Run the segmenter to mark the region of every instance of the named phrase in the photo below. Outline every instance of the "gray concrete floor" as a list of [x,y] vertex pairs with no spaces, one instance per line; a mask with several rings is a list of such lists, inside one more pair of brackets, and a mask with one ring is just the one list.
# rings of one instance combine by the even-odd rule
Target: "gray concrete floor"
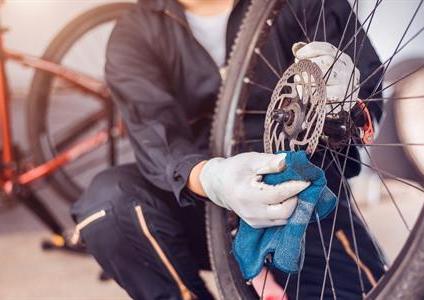
[[[89,256],[73,254],[57,251],[42,251],[41,246],[42,240],[51,236],[44,226],[21,205],[15,204],[10,208],[0,210],[0,300],[31,300],[38,299],[42,300],[55,299],[95,300],[106,299],[129,299],[125,292],[113,281],[102,282],[98,280],[100,269],[94,260]],[[73,224],[70,218],[68,205],[44,183],[37,183],[36,187],[39,194],[44,199],[46,204],[54,210],[59,218],[69,227]],[[24,114],[25,104],[23,97],[14,97],[13,104],[13,131],[21,148],[28,149],[26,142],[26,134]]]
[[[16,205],[8,209],[0,209],[0,300],[7,300],[89,300],[128,299],[127,294],[112,281],[102,282],[98,280],[100,269],[92,258],[84,256],[55,251],[46,252],[41,250],[40,244],[43,239],[49,237],[49,233],[22,205]],[[388,199],[387,193],[382,185],[367,181],[373,190],[378,192],[378,201],[368,202],[363,180],[355,180],[353,186],[362,209],[370,226],[385,250],[390,261],[396,256],[407,235],[406,231],[399,218],[387,216],[396,216],[393,204]],[[402,196],[401,209],[407,218],[408,222],[412,225],[423,203],[421,194],[393,181],[386,181],[395,196]],[[52,207],[61,219],[70,227],[72,223],[69,217],[68,206],[52,191],[44,183],[37,184],[38,192],[48,205]],[[22,97],[17,97],[14,102],[14,130],[20,144],[26,149],[23,113],[24,103]],[[205,275],[209,285],[213,286],[213,281],[210,273]]]
[[1,266],[0,277],[0,299],[8,300],[57,299],[128,299],[127,295],[113,281],[103,282],[97,280],[100,270],[94,260],[87,256],[74,255],[57,251],[46,252],[41,250],[40,242],[49,235],[42,225],[31,216],[24,208],[20,206],[0,215],[0,225],[1,229],[0,240],[0,262]]
[[[18,203],[14,203],[8,208],[0,208],[0,300],[119,300],[129,299],[128,295],[112,280],[101,282],[98,278],[101,271],[95,260],[87,255],[81,255],[54,250],[46,251],[41,249],[42,241],[50,237],[49,231],[24,207]],[[47,206],[51,208],[68,229],[72,229],[73,223],[69,215],[69,205],[44,182],[35,183],[37,192]],[[18,145],[26,152],[28,148],[26,136],[25,111],[25,97],[17,94],[13,99],[12,109],[13,129]],[[61,122],[71,117],[76,112],[68,110],[55,110],[53,121]],[[216,292],[211,272],[201,272],[212,291]],[[87,184],[96,171],[90,170],[87,174],[82,175],[81,180]],[[131,156],[124,159],[131,160]]]

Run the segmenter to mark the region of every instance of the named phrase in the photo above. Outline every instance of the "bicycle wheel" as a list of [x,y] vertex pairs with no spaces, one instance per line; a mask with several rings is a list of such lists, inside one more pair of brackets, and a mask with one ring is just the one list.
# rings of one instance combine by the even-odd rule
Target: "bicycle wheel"
[[[118,114],[110,99],[105,100],[83,92],[64,81],[47,72],[36,70],[30,90],[27,112],[28,127],[28,135],[35,164],[41,164],[53,158],[58,153],[101,130],[107,130],[109,136],[108,143],[65,165],[48,177],[50,185],[62,196],[69,201],[75,201],[94,175],[106,167],[132,160],[132,153],[128,140],[123,136],[114,136],[114,129],[121,124]],[[66,66],[75,71],[90,75],[102,82],[104,76],[105,52],[108,39],[116,20],[135,5],[130,3],[114,3],[96,7],[78,17],[71,22],[56,36],[43,55],[43,59]]]
[[[302,68],[297,74],[290,66],[294,61],[290,53],[283,53],[270,37],[283,21],[287,35],[277,35],[283,40],[292,33],[299,36],[301,41],[308,42],[316,40],[325,41],[327,37],[326,31],[330,24],[338,26],[341,33],[335,46],[340,50],[349,51],[356,66],[360,63],[365,35],[358,32],[368,33],[375,19],[385,17],[378,13],[385,1],[379,0],[374,2],[355,0],[351,6],[340,0],[333,1],[253,0],[243,21],[230,57],[226,79],[219,94],[211,137],[211,148],[214,156],[228,156],[247,151],[307,149],[312,155],[313,162],[324,169],[334,168],[339,181],[335,188],[338,198],[345,197],[352,237],[350,242],[358,272],[342,274],[360,283],[361,291],[355,298],[378,299],[424,299],[423,271],[424,263],[424,213],[422,209],[424,190],[420,182],[414,182],[387,172],[383,166],[374,164],[373,153],[381,156],[385,148],[415,146],[422,156],[424,141],[409,140],[415,144],[392,142],[366,144],[357,142],[357,136],[351,131],[336,138],[330,130],[334,120],[342,120],[344,115],[352,125],[355,106],[345,106],[352,91],[346,91],[346,99],[331,106],[327,102],[316,114],[323,113],[325,117],[322,131],[317,125],[317,121],[308,122],[308,127],[318,135],[318,144],[308,148],[315,139],[303,146],[292,147],[291,141],[307,135],[304,128],[298,129],[297,134],[290,134],[289,130],[295,122],[301,125],[306,117],[292,108],[290,117],[280,117],[281,108],[296,102],[290,95],[294,88],[281,89],[280,80],[290,83],[288,78],[310,71]],[[231,252],[231,244],[238,227],[238,218],[233,214],[209,203],[206,214],[209,254],[222,299],[258,299],[257,295],[246,283]],[[413,42],[424,29],[412,30],[411,24],[422,16],[421,1],[412,1],[404,29],[394,44],[391,54],[381,65],[372,66],[371,73],[364,77],[360,83],[361,91],[366,82],[373,81],[372,92],[362,97],[364,105],[359,109],[362,113],[374,104],[379,105],[385,101],[398,101],[399,97],[386,98],[383,92],[408,78],[423,68],[423,64],[417,64],[413,70],[382,86],[383,77],[396,55]],[[359,217],[362,225],[370,234],[382,264],[386,269],[384,275],[372,285],[372,289],[364,289],[363,282],[368,279],[360,262],[363,258],[358,251],[357,240],[365,237],[355,235],[355,224],[352,216]],[[358,197],[358,191],[347,178],[357,175],[358,171],[348,174],[350,162],[369,170],[379,183],[375,188],[384,196],[379,206],[373,208]],[[318,295],[314,298],[337,298],[338,289],[334,288],[331,276],[332,241],[336,240],[334,226],[328,236],[321,236],[322,250],[325,266]],[[296,292],[294,298],[302,299],[302,270],[291,277],[285,275],[285,287],[292,283]],[[403,237],[396,241],[396,249],[392,249],[385,240],[392,222],[402,233],[392,235]],[[348,12],[343,23],[336,21],[333,15],[326,12],[344,3]],[[370,11],[359,23],[355,18],[361,6],[373,5]],[[288,101],[269,108],[271,98],[275,93]],[[414,131],[410,122],[402,125],[403,130]],[[353,35],[347,36],[348,26],[353,26]],[[326,78],[327,74],[315,75],[314,79]],[[361,161],[357,152],[356,148],[368,162]],[[407,206],[413,197],[415,201],[410,210]],[[259,122],[262,126],[252,126],[252,120]],[[424,96],[407,94],[421,100]],[[335,209],[333,225],[339,210]],[[270,123],[274,126],[268,136]],[[308,226],[317,226],[322,235],[317,222]],[[283,78],[291,70],[290,77]],[[316,8],[308,10],[309,5]],[[340,112],[334,113],[338,106]],[[387,129],[382,126],[380,132]],[[387,258],[382,252],[389,254]]]

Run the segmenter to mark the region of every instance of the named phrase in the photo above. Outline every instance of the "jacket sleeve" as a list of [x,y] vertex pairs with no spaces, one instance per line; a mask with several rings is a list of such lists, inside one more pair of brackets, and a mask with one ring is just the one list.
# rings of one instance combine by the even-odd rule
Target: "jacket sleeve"
[[193,203],[193,197],[184,197],[183,195],[190,192],[185,188],[192,167],[201,161],[207,159],[207,154],[202,152],[195,146],[190,128],[182,107],[173,95],[166,71],[153,46],[152,36],[143,34],[146,26],[141,24],[142,17],[136,12],[132,12],[119,21],[113,31],[108,46],[105,72],[108,86],[112,92],[113,100],[117,105],[127,127],[129,136],[135,155],[138,167],[143,176],[155,186],[166,191],[173,192],[180,205],[184,206]]

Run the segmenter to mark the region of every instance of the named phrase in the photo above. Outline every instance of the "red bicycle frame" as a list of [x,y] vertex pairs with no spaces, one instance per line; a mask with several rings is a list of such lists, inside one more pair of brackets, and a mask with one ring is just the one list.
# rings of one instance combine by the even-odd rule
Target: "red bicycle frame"
[[34,168],[28,170],[23,173],[18,173],[15,167],[17,163],[14,156],[13,149],[13,138],[11,128],[11,121],[9,108],[10,100],[8,91],[9,89],[5,64],[7,60],[12,60],[21,65],[39,70],[45,71],[72,84],[75,88],[97,97],[97,99],[105,101],[110,99],[110,94],[104,83],[88,75],[82,74],[63,66],[42,59],[37,57],[6,49],[3,44],[3,35],[5,30],[0,31],[0,108],[1,136],[3,151],[1,159],[1,163],[2,167],[0,175],[0,182],[1,186],[6,193],[11,193],[14,184],[21,184],[26,185],[53,172],[67,163],[94,149],[107,142],[109,137],[109,132],[102,131],[82,141],[59,154],[51,160]]

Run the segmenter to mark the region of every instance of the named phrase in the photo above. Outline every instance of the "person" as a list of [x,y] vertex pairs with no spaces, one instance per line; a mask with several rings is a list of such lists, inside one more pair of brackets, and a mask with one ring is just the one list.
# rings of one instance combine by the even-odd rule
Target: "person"
[[[296,207],[297,195],[310,184],[304,181],[288,182],[275,186],[268,186],[261,182],[261,175],[284,170],[284,154],[264,154],[261,144],[229,158],[214,158],[209,156],[208,139],[215,103],[230,50],[250,1],[245,0],[139,0],[135,8],[118,21],[111,36],[107,49],[106,80],[126,125],[137,162],[113,167],[98,174],[73,208],[72,213],[87,249],[107,273],[134,299],[213,299],[199,275],[200,269],[210,269],[205,233],[204,204],[209,201],[233,211],[253,227],[260,228],[285,224]],[[298,49],[291,49],[295,43],[307,41],[288,10],[281,12],[269,39],[278,46],[281,63],[286,69],[296,58],[314,59],[318,64],[335,56],[333,45],[337,45],[350,12],[350,7],[345,0],[328,0],[326,15],[331,16],[325,34],[321,29],[317,31],[317,40],[328,41],[321,43],[296,44]],[[371,286],[370,280],[358,281],[356,263],[347,253],[342,244],[335,239],[333,243],[330,270],[338,296],[344,299],[355,299],[361,295],[361,284],[368,290]],[[325,264],[321,241],[316,226],[310,225],[306,235],[306,252],[302,275],[301,299],[316,298],[320,296]],[[356,234],[362,237],[358,244],[362,261],[377,279],[384,273],[375,248],[358,218],[354,215]],[[290,284],[284,292],[284,275],[273,269],[268,278],[264,299],[279,299],[296,295],[295,285]],[[361,30],[363,54],[358,66],[361,76],[368,76],[381,63],[368,39]],[[310,18],[308,30],[313,31],[322,1],[312,0],[293,1],[295,12],[306,12]],[[336,229],[343,229],[351,241],[349,217],[346,202],[341,199]],[[345,90],[334,93],[340,98],[348,86],[351,69],[339,66],[341,75],[335,77],[335,83]],[[340,175],[333,163],[326,170],[330,188],[337,193]],[[371,94],[377,80],[373,78],[361,87],[359,97],[365,97]],[[333,214],[320,223],[326,238],[330,236]],[[347,161],[346,176],[353,176],[359,173],[359,166]],[[275,83],[276,79],[263,66],[263,72],[259,71],[264,82]],[[252,282],[259,293],[265,277],[263,271]],[[376,102],[369,107],[377,121],[382,111]],[[352,65],[353,47],[347,47],[345,58]],[[250,128],[263,128],[263,119],[252,121]],[[328,279],[324,297],[332,297],[331,287]],[[258,89],[255,96],[261,99],[270,97]],[[347,27],[350,34],[356,27],[352,25]]]

